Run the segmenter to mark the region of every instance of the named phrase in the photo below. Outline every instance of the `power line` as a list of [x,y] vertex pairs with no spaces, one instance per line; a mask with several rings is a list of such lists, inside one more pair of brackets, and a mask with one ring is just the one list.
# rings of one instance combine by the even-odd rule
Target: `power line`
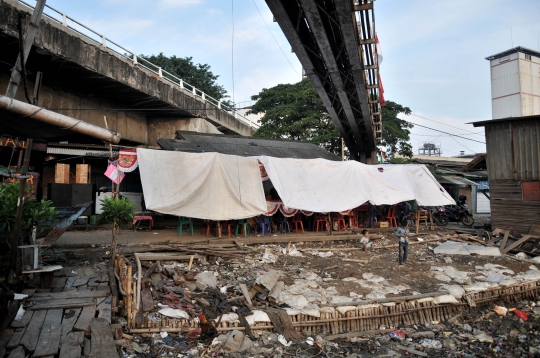
[[[435,137],[435,135],[421,134],[412,134],[410,135],[418,136],[431,137]],[[456,133],[458,134],[453,134],[456,135],[473,135],[473,133]],[[444,137],[448,137],[452,135],[438,135]],[[485,133],[483,132],[479,132],[475,134],[481,133]]]
[[472,150],[466,146],[460,143],[453,137],[450,138],[453,139],[455,142],[469,150],[469,151],[474,153],[475,151]]
[[483,142],[469,138],[464,137],[446,132],[435,129],[426,126],[420,125],[409,121],[403,120],[406,122],[414,125],[420,127],[435,131],[442,133],[447,134],[453,137],[456,137],[471,141],[477,142],[480,143],[485,144],[487,143]]
[[421,118],[440,124],[450,127],[462,130],[470,133],[474,133],[477,134],[475,132],[469,131],[455,126],[449,125],[445,123],[433,120],[426,117],[421,116],[413,113],[410,114],[412,115]]
[[231,12],[232,22],[232,26],[231,53],[231,62],[232,82],[232,97],[233,103],[235,102],[235,98],[234,77],[234,30],[235,32],[234,23],[234,0],[231,0]]
[[266,27],[270,33],[277,45],[291,67],[298,76],[299,74],[294,67],[279,44],[279,43],[273,34],[265,20],[262,14],[259,9],[254,0],[252,0],[252,1],[258,12]]

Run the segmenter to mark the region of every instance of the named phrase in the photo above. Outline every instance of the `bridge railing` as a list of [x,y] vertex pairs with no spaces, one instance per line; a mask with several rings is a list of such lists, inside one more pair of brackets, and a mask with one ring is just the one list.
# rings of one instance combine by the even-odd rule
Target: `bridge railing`
[[[96,44],[96,45],[105,47],[120,56],[141,67],[153,73],[163,80],[168,82],[181,89],[188,92],[201,99],[232,115],[237,119],[255,129],[259,128],[259,124],[254,122],[238,113],[236,109],[226,105],[221,101],[212,97],[194,86],[184,81],[180,78],[147,60],[137,55],[132,51],[127,49],[87,26],[70,17],[65,13],[46,4],[45,7],[51,11],[44,10],[43,15],[49,19],[75,32]],[[18,0],[18,2],[32,9],[36,7],[23,0]]]

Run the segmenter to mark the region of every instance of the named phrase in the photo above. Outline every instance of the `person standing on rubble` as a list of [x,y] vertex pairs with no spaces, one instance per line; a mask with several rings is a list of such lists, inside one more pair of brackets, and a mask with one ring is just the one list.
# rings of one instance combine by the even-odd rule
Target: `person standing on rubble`
[[406,219],[401,222],[401,226],[397,230],[395,233],[399,240],[399,265],[403,265],[406,262],[407,258],[410,232],[408,228],[408,222]]

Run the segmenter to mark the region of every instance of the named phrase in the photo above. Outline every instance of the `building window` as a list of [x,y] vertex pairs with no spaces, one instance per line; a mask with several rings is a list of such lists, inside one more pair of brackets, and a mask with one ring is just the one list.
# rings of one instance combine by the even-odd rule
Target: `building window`
[[525,54],[525,59],[527,60],[531,60],[531,55],[529,54]]
[[522,182],[521,187],[522,185],[522,200],[525,201],[540,201],[540,181],[531,181],[527,182]]

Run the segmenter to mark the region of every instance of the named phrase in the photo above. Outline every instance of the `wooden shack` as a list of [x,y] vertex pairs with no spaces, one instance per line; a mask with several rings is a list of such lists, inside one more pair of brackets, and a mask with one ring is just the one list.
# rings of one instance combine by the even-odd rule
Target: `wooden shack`
[[523,234],[529,233],[532,224],[540,222],[540,115],[522,117],[516,117],[474,122],[474,127],[485,127],[487,154],[487,167],[489,179],[492,222],[494,228],[506,229],[513,227]]

